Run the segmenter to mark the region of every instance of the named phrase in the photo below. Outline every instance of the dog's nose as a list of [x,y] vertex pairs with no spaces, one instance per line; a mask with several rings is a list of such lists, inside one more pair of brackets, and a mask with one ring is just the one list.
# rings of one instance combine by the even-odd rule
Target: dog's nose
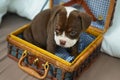
[[62,40],[60,40],[60,45],[65,45],[66,43],[66,41]]

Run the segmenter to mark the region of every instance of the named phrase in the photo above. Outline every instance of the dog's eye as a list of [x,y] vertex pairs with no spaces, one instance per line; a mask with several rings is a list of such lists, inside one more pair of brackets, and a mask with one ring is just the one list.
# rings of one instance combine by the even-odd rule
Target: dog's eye
[[61,35],[62,33],[60,30],[56,29],[56,35]]
[[78,33],[76,31],[72,31],[68,34],[70,34],[70,36],[74,36]]
[[59,33],[60,32],[57,28],[56,31],[56,33]]

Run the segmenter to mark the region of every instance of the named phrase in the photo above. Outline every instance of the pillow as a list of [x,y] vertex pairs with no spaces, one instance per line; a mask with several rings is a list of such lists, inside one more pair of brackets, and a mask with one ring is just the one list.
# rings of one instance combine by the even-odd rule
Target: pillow
[[17,13],[19,15],[23,17],[25,17],[31,20],[42,10],[49,8],[49,0],[11,0],[11,1],[8,8],[10,9],[7,9],[11,12]]
[[6,14],[9,2],[9,0],[0,0],[0,24],[2,20],[2,17]]
[[114,15],[113,22],[112,26],[110,27],[108,31],[104,34],[104,38],[102,42],[101,51],[106,53],[107,54],[111,55],[112,56],[120,58],[120,12],[119,14],[120,8],[120,0],[117,0],[117,2]]

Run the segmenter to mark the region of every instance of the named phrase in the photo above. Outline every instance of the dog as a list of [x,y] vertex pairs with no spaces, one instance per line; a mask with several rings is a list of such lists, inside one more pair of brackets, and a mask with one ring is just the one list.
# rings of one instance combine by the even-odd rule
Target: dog
[[78,54],[78,42],[80,37],[80,33],[84,31],[88,28],[91,23],[91,16],[86,13],[78,11],[78,10],[72,7],[56,6],[51,9],[47,9],[41,12],[31,21],[30,25],[31,26],[24,30],[23,35],[26,41],[27,40],[29,42],[33,43],[33,44],[50,52],[54,54],[55,52],[56,46],[60,46],[65,48],[69,48],[71,51],[70,53],[71,55],[76,57]]

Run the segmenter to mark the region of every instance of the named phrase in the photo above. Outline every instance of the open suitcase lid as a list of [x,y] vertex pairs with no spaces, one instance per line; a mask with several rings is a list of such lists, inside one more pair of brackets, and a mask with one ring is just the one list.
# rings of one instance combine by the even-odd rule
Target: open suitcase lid
[[[75,70],[92,52],[92,51],[96,49],[97,46],[101,43],[103,34],[107,29],[109,26],[111,21],[114,8],[115,2],[115,0],[85,0],[90,9],[95,16],[95,17],[99,19],[97,20],[92,22],[90,27],[88,28],[87,33],[90,33],[96,36],[97,36],[97,38],[81,52],[80,55],[71,62],[69,62],[59,57],[49,53],[49,52],[38,47],[22,39],[21,39],[17,36],[15,35],[17,35],[23,31],[23,30],[29,26],[30,25],[26,25],[12,33],[8,36],[8,41],[10,41],[10,39],[13,43],[17,43],[21,48],[25,47],[25,49],[28,49],[32,52],[37,56],[47,56],[47,58],[41,57],[44,58],[46,60],[51,60],[51,62],[55,64],[55,65],[65,69],[65,70],[70,71],[70,72]],[[56,0],[54,0],[54,3],[53,0],[51,0],[50,2],[50,6],[52,6],[52,4],[58,4],[60,0]],[[62,1],[71,1],[69,0],[61,0]],[[39,52],[43,53],[45,54],[39,54]],[[20,44],[21,43],[23,44]],[[28,47],[29,45],[29,48]]]
[[93,33],[97,31],[97,32],[102,33],[103,33],[107,30],[110,25],[111,19],[112,21],[112,16],[114,8],[115,0],[52,0],[54,5],[62,4],[66,6],[72,6],[76,8],[81,11],[84,11],[91,15],[93,17],[94,21],[92,21],[91,25],[88,30],[88,33],[90,30],[90,32],[92,31]]

